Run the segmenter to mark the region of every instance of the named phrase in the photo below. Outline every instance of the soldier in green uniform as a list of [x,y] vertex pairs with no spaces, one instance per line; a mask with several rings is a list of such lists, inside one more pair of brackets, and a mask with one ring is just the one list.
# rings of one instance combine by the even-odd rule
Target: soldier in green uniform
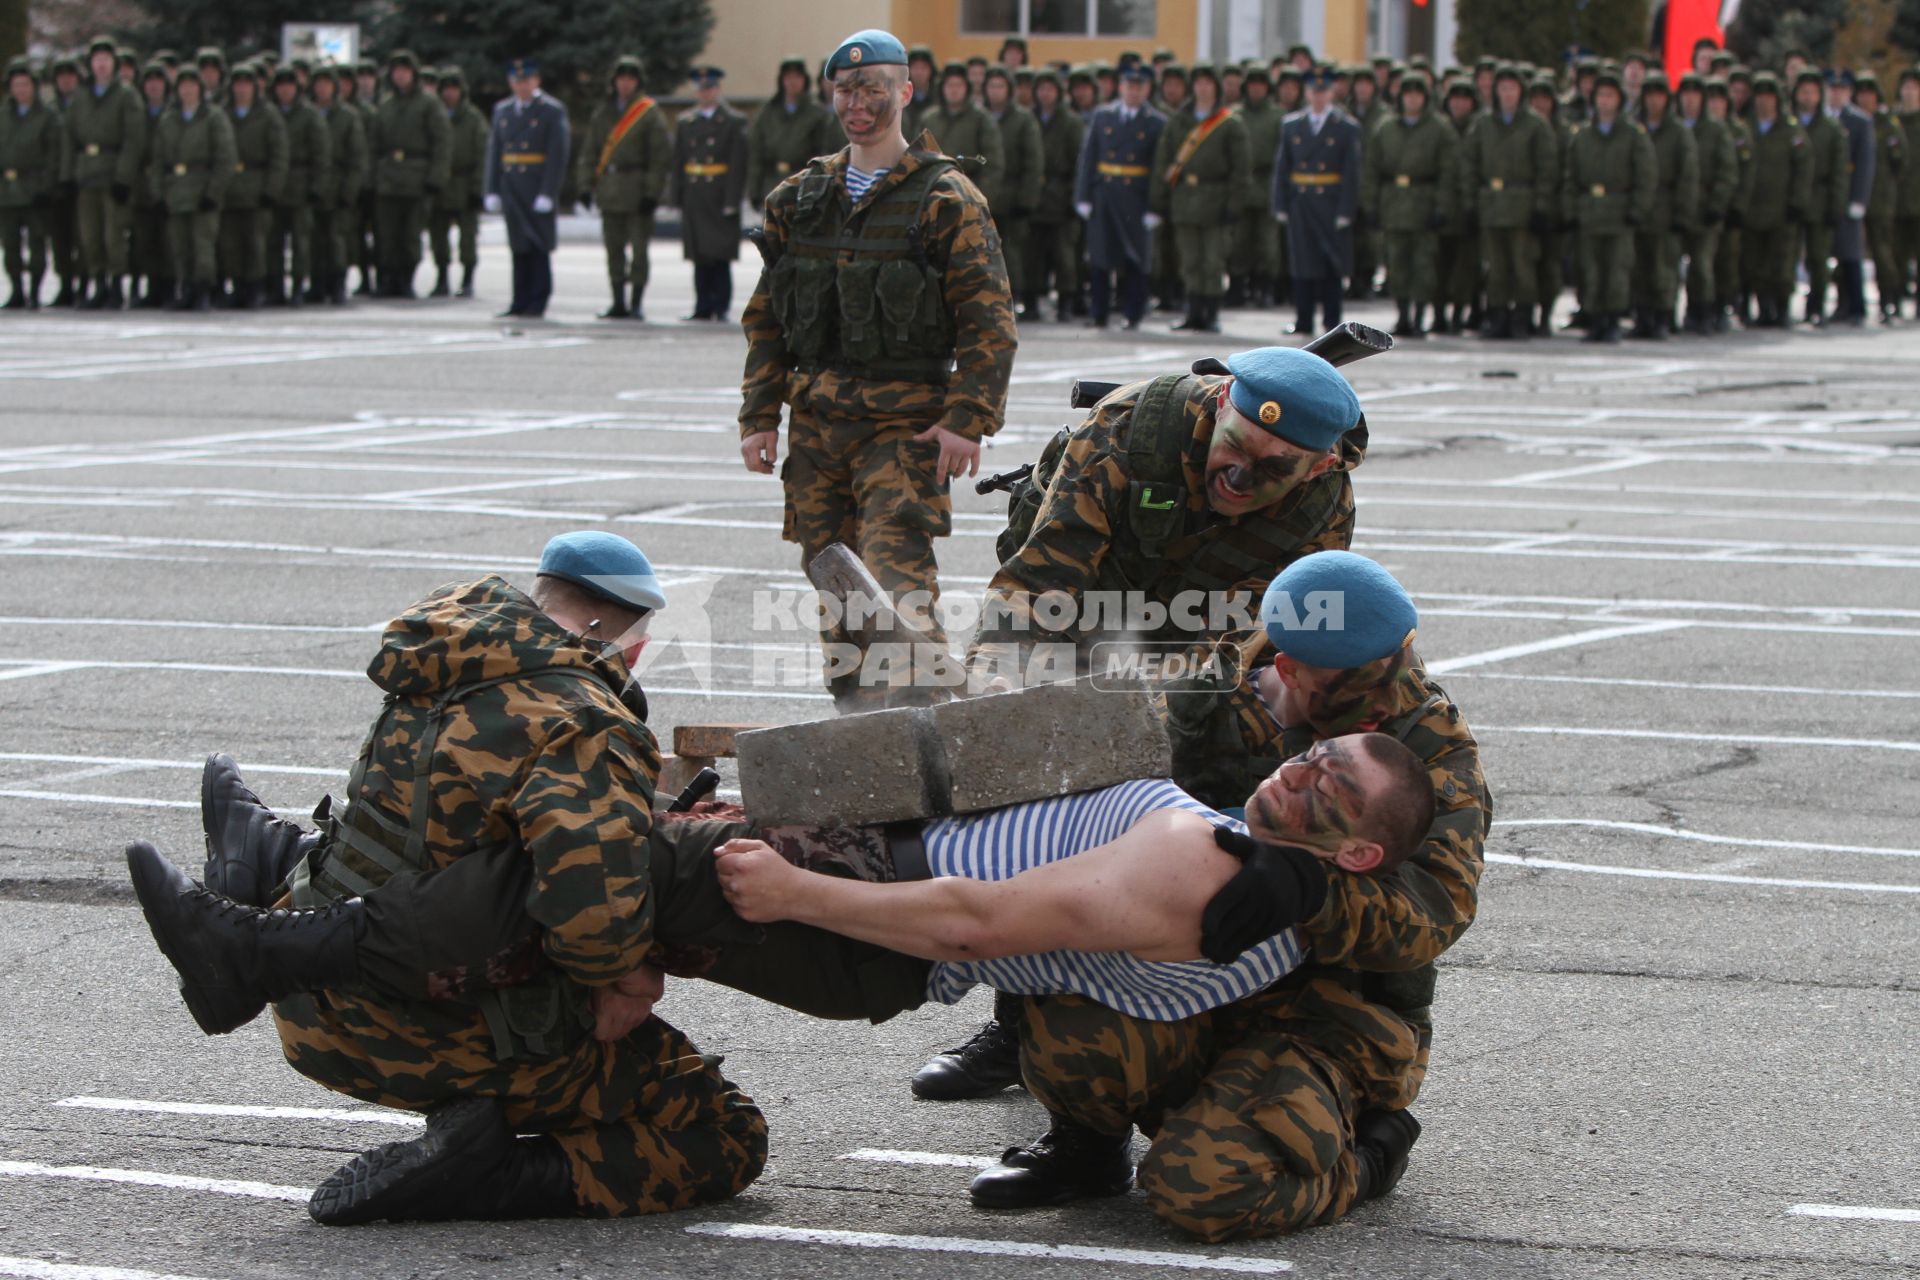
[[160,309],[173,295],[175,286],[171,278],[171,262],[167,247],[166,208],[152,179],[152,152],[157,143],[158,125],[170,101],[171,85],[168,68],[157,59],[148,63],[137,81],[145,116],[144,141],[130,212],[131,231],[129,264],[132,281],[128,290],[128,305],[148,309]]
[[1249,201],[1252,163],[1244,121],[1221,101],[1218,73],[1211,64],[1200,63],[1190,70],[1192,110],[1172,115],[1156,144],[1149,208],[1172,228],[1186,302],[1186,318],[1172,326],[1178,331],[1218,332],[1233,227]]
[[1634,339],[1664,340],[1671,331],[1679,280],[1680,258],[1697,223],[1700,186],[1698,151],[1693,132],[1680,122],[1673,108],[1670,85],[1664,72],[1656,70],[1648,73],[1641,83],[1640,120],[1655,151],[1656,183],[1654,200],[1646,222],[1636,229],[1632,299],[1635,312]]
[[726,105],[720,97],[721,68],[696,66],[691,75],[696,88],[696,105],[676,121],[669,202],[681,211],[683,255],[694,264],[695,306],[687,320],[725,321],[732,299],[731,265],[738,257],[741,234],[740,208],[746,192],[747,123],[743,115]]
[[[652,239],[655,213],[667,187],[674,157],[673,142],[664,113],[652,97],[642,94],[643,68],[638,57],[624,56],[617,61],[610,78],[610,92],[595,110],[577,158],[576,188],[583,204],[598,204],[612,301],[600,319],[644,319],[643,298],[649,279],[648,249]],[[796,78],[790,62],[782,68],[782,83],[799,92],[790,114],[797,119],[823,109],[806,100],[806,75],[803,67]],[[749,168],[751,172],[753,143],[749,135]],[[774,110],[771,105],[760,113],[764,117]]]
[[1437,300],[1440,236],[1453,213],[1459,185],[1456,169],[1459,139],[1454,129],[1429,108],[1429,82],[1423,74],[1411,71],[1399,79],[1397,110],[1380,124],[1368,139],[1363,155],[1365,203],[1374,211],[1385,247],[1389,290],[1397,307],[1396,337],[1425,337],[1427,330],[1427,309]]
[[369,159],[363,114],[341,99],[345,86],[352,84],[352,72],[324,66],[313,71],[308,84],[314,105],[329,135],[328,169],[315,175],[312,190],[313,226],[313,279],[305,300],[340,306],[346,303],[346,278],[358,242],[360,195],[367,182]]
[[1577,58],[1574,64],[1574,87],[1561,104],[1561,116],[1570,127],[1577,127],[1588,122],[1592,114],[1591,102],[1592,90],[1600,68],[1599,60],[1591,55]]
[[[929,133],[909,147],[898,122],[910,99],[906,49],[885,31],[866,30],[844,40],[825,64],[835,84],[835,111],[851,145],[788,178],[769,197],[759,242],[765,266],[742,321],[748,341],[740,422],[742,458],[750,472],[772,473],[778,460],[781,409],[789,407],[789,456],[781,470],[786,506],[783,537],[799,545],[803,567],[835,541],[854,549],[893,598],[912,597],[911,612],[935,618],[931,637],[940,644],[934,540],[951,532],[950,478],[977,472],[981,439],[1000,429],[1017,338],[1005,265],[984,196],[953,158],[934,152]],[[861,687],[857,673],[830,674],[829,689],[844,706],[928,699],[940,690]]]
[[205,89],[205,100],[209,105],[223,106],[227,100],[228,62],[224,51],[216,46],[204,46],[195,51],[195,62]]
[[1539,238],[1535,291],[1538,313],[1533,322],[1534,332],[1543,337],[1551,337],[1553,311],[1565,283],[1566,239],[1558,187],[1572,130],[1558,118],[1561,102],[1552,80],[1541,76],[1531,82],[1528,95],[1528,107],[1549,125],[1555,136],[1555,198],[1547,232]]
[[418,62],[410,51],[396,50],[387,57],[386,70],[389,93],[376,109],[369,129],[369,149],[373,164],[376,260],[380,296],[399,298],[415,297],[413,279],[421,258],[428,204],[448,185],[451,165],[451,130],[443,103],[423,92],[417,82]]
[[1531,334],[1540,236],[1550,230],[1558,193],[1557,145],[1551,127],[1524,104],[1525,81],[1519,68],[1503,63],[1494,74],[1495,101],[1471,123],[1461,141],[1458,171],[1462,202],[1472,201],[1477,207],[1481,256],[1485,263],[1487,320],[1483,336],[1495,339],[1524,338]]
[[1688,262],[1686,277],[1686,331],[1702,336],[1715,332],[1719,291],[1714,272],[1726,219],[1739,188],[1740,164],[1732,130],[1707,111],[1706,82],[1697,73],[1683,75],[1679,88],[1679,123],[1693,136],[1698,166],[1698,207],[1683,248]]
[[75,93],[66,111],[65,126],[71,156],[69,176],[76,189],[75,201],[81,268],[92,288],[76,303],[86,309],[122,309],[125,305],[124,278],[127,273],[131,207],[134,188],[145,152],[146,116],[138,93],[120,81],[116,73],[117,47],[111,39],[99,36],[89,45],[90,82]]
[[973,98],[965,63],[954,59],[943,66],[936,87],[937,98],[917,119],[917,128],[932,136],[934,151],[969,162],[967,172],[988,202],[989,208],[997,208],[1001,202],[1000,193],[1006,170],[1006,158],[1001,133],[993,118]]
[[1871,118],[1874,128],[1876,159],[1875,174],[1865,220],[1867,247],[1873,261],[1881,322],[1890,324],[1899,315],[1899,302],[1903,294],[1901,265],[1896,251],[1894,223],[1900,188],[1909,164],[1908,141],[1900,122],[1883,103],[1879,82],[1873,72],[1860,72],[1854,79],[1854,105]]
[[332,169],[332,135],[319,111],[304,97],[300,77],[292,65],[277,67],[271,84],[275,105],[284,123],[288,153],[286,182],[271,211],[267,240],[266,302],[271,305],[301,305],[306,299],[306,288],[317,278],[314,262],[314,208],[324,176]]
[[1806,138],[1809,158],[1808,197],[1802,216],[1799,254],[1809,283],[1804,319],[1817,328],[1827,324],[1826,304],[1832,273],[1834,226],[1845,214],[1848,196],[1849,174],[1846,134],[1825,109],[1825,85],[1821,72],[1809,66],[1799,71],[1791,83],[1795,117]]
[[1063,99],[1062,82],[1056,71],[1044,69],[1034,75],[1035,117],[1041,133],[1043,176],[1031,223],[1027,281],[1013,283],[1031,295],[1045,294],[1051,282],[1056,302],[1055,319],[1063,322],[1085,313],[1082,291],[1082,224],[1073,207],[1073,192],[1087,123]]
[[372,296],[375,292],[377,264],[376,247],[374,238],[376,197],[373,176],[377,158],[373,153],[374,118],[380,100],[378,63],[363,58],[341,75],[340,84],[343,102],[352,108],[360,118],[368,152],[368,169],[355,206],[349,213],[348,243],[350,254],[347,266],[359,268],[361,278],[353,296]]
[[776,91],[754,118],[748,132],[747,194],[754,209],[761,208],[769,191],[815,156],[833,153],[845,144],[831,111],[808,92],[810,80],[806,59],[790,56],[781,62]]
[[227,112],[232,122],[236,156],[233,181],[228,185],[220,213],[219,271],[228,288],[222,303],[235,308],[256,309],[264,303],[269,224],[283,197],[289,170],[289,146],[285,122],[277,111],[259,102],[259,71],[252,63],[242,63],[229,72]]
[[[1156,212],[1148,219],[1152,250],[1152,264],[1149,284],[1155,300],[1155,310],[1169,312],[1183,309],[1187,304],[1176,236],[1171,227]],[[1191,128],[1191,93],[1188,68],[1170,60],[1163,65],[1156,65],[1157,78],[1151,104],[1166,117],[1168,132]]]
[[[1896,269],[1892,278],[1899,290],[1895,299],[1913,296],[1920,279],[1920,161],[1911,157],[1901,170],[1892,231]],[[1896,117],[1909,148],[1920,147],[1920,67],[1910,67],[1901,72],[1898,79],[1898,108]]]
[[1742,262],[1742,228],[1754,173],[1754,140],[1750,125],[1733,111],[1727,81],[1714,79],[1706,83],[1706,110],[1708,118],[1726,129],[1734,157],[1734,193],[1727,206],[1723,226],[1713,264],[1714,294],[1713,331],[1727,332],[1736,313],[1744,326],[1752,323],[1752,293],[1745,279]]
[[468,99],[466,78],[460,68],[445,68],[440,77],[437,90],[449,123],[449,165],[447,186],[432,199],[429,215],[429,233],[437,280],[429,296],[446,298],[451,293],[449,275],[453,255],[452,234],[457,229],[459,237],[459,260],[462,268],[459,297],[472,297],[473,279],[478,264],[479,218],[483,202],[482,179],[488,141],[489,121]]
[[1039,201],[1044,172],[1044,153],[1040,128],[1032,113],[1014,104],[1012,75],[1003,67],[988,67],[982,84],[983,107],[999,128],[1004,162],[998,199],[992,207],[1016,301],[1016,317],[1039,319],[1039,291],[1031,285],[1031,216]]
[[66,131],[68,115],[80,90],[81,73],[78,61],[70,57],[59,57],[49,65],[48,76],[54,88],[47,104],[60,120],[63,153],[58,181],[46,213],[52,269],[60,284],[52,306],[71,306],[85,298],[85,289],[81,279],[77,234],[76,189],[73,177],[73,159]]
[[1814,205],[1812,148],[1798,123],[1782,110],[1780,83],[1771,73],[1762,73],[1753,79],[1753,174],[1742,202],[1742,275],[1756,302],[1756,324],[1761,327],[1791,328],[1791,299],[1795,288],[1799,238]]
[[1229,260],[1231,266],[1225,306],[1249,305],[1258,310],[1271,306],[1280,276],[1282,229],[1272,216],[1270,196],[1283,116],[1271,92],[1271,78],[1266,68],[1257,65],[1248,67],[1242,84],[1242,100],[1235,109],[1247,134],[1251,168],[1250,181],[1234,223]]
[[236,177],[237,153],[230,117],[216,105],[205,101],[201,72],[196,68],[182,68],[174,81],[176,104],[161,118],[159,143],[151,152],[155,181],[169,212],[168,234],[173,276],[180,292],[170,305],[172,309],[206,311],[218,286],[217,250],[221,208],[225,194]]
[[47,213],[68,159],[61,118],[38,98],[39,81],[26,59],[16,59],[6,68],[7,98],[0,110],[0,243],[11,290],[5,309],[38,309],[39,294],[48,259]]
[[1629,305],[1634,232],[1649,225],[1657,188],[1656,157],[1645,129],[1623,114],[1624,96],[1618,74],[1604,69],[1595,80],[1592,121],[1576,130],[1570,142],[1565,172],[1564,197],[1566,211],[1577,226],[1576,241],[1582,281],[1582,307],[1591,316],[1592,328],[1582,341],[1616,342],[1620,339],[1619,319]]
[[[1347,293],[1348,299],[1359,300],[1378,296],[1376,279],[1385,261],[1377,211],[1366,204],[1367,192],[1363,187],[1354,235],[1354,262]],[[1349,91],[1344,107],[1360,127],[1364,160],[1365,146],[1377,128],[1391,113],[1392,109],[1380,92],[1380,84],[1370,65],[1357,63],[1347,68]]]
[[[1444,327],[1437,307],[1434,327],[1456,336],[1475,324],[1480,314],[1482,251],[1479,242],[1479,207],[1477,193],[1468,189],[1461,177],[1461,189],[1455,201],[1452,215],[1440,239],[1438,262],[1440,281],[1439,301],[1446,309]],[[1448,80],[1443,99],[1447,122],[1461,143],[1479,115],[1478,104],[1471,82],[1463,79]]]

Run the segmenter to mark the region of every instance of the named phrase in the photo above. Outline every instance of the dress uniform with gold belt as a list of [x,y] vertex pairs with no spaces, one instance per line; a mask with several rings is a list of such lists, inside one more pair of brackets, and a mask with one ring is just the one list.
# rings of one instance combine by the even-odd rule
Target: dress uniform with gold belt
[[1308,78],[1309,108],[1291,114],[1283,123],[1274,172],[1273,205],[1276,217],[1286,224],[1296,311],[1295,334],[1314,333],[1316,303],[1324,309],[1324,324],[1329,327],[1341,323],[1343,280],[1353,271],[1353,229],[1361,186],[1362,140],[1359,124],[1347,113],[1331,105],[1332,73],[1323,68]]
[[[1149,207],[1152,166],[1159,138],[1167,123],[1164,114],[1144,103],[1132,108],[1123,99],[1100,107],[1089,116],[1075,183],[1075,209],[1086,222],[1088,258],[1091,270],[1090,309],[1093,324],[1104,329],[1110,315],[1114,273],[1119,276],[1122,311],[1128,328],[1138,327],[1144,311],[1148,278],[1152,268],[1152,234],[1146,223]],[[1150,81],[1151,74],[1142,63],[1130,63],[1120,69],[1120,77],[1136,84]]]
[[718,321],[726,319],[732,296],[731,263],[738,258],[741,235],[741,206],[747,190],[748,132],[746,117],[721,101],[722,68],[697,66],[690,75],[696,90],[696,104],[676,122],[669,203],[680,210],[684,257],[694,263],[695,307],[687,319]]
[[552,292],[551,255],[557,243],[555,208],[570,154],[570,129],[566,107],[540,89],[539,66],[533,59],[516,59],[509,63],[508,74],[513,93],[494,107],[486,165],[485,204],[489,211],[504,214],[513,264],[513,294],[505,315],[537,318],[543,315]]

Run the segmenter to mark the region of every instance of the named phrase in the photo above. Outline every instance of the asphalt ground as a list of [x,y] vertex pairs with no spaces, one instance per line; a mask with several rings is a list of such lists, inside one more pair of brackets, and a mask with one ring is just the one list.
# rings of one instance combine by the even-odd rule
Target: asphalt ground
[[[1417,593],[1421,650],[1477,729],[1497,807],[1479,922],[1445,960],[1422,1137],[1399,1190],[1338,1225],[1272,1241],[1201,1247],[1158,1224],[1138,1197],[1013,1216],[971,1210],[969,1173],[1044,1124],[1023,1092],[961,1105],[911,1101],[904,1077],[985,1017],[984,995],[872,1028],[817,1024],[718,988],[675,982],[661,1007],[767,1109],[774,1155],[760,1183],[728,1205],[653,1220],[320,1229],[303,1214],[305,1191],[354,1151],[406,1133],[393,1116],[326,1093],[286,1070],[265,1025],[209,1041],[194,1030],[124,888],[121,848],[136,836],[198,863],[197,771],[209,750],[231,750],[272,804],[297,814],[340,783],[378,698],[361,674],[382,620],[442,582],[496,570],[525,581],[549,535],[603,525],[640,540],[688,608],[664,614],[649,685],[657,726],[824,715],[804,635],[776,624],[801,582],[774,480],[744,473],[733,441],[742,340],[736,327],[686,324],[691,271],[660,244],[647,324],[594,322],[605,295],[597,247],[570,243],[555,264],[559,293],[546,323],[498,322],[507,262],[489,248],[478,299],[243,315],[0,316],[0,1128],[0,1275],[61,1277],[1134,1275],[1835,1277],[1911,1275],[1920,1264],[1920,836],[1920,586],[1920,339],[1912,326],[1594,346],[1431,339],[1352,367],[1375,442],[1358,476],[1359,540]],[[1281,313],[1238,312],[1218,340],[1030,324],[990,469],[1027,461],[1060,423],[1074,377],[1134,378],[1274,339]],[[941,565],[951,597],[978,596],[1001,506],[963,488]]]

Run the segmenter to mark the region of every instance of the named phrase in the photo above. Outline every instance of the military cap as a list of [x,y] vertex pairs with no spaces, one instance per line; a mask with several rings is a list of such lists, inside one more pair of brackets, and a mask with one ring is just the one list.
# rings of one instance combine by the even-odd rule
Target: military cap
[[1801,83],[1811,82],[1824,88],[1826,82],[1821,72],[1817,69],[1809,66],[1797,73],[1793,80],[1793,87],[1796,92]]
[[118,57],[119,49],[117,44],[112,38],[105,35],[98,35],[91,40],[87,47],[87,55],[89,59],[95,53],[103,50]]
[[16,76],[26,76],[37,84],[38,78],[31,63],[25,57],[17,57],[8,63],[5,74],[5,79],[10,83]]
[[1576,75],[1597,74],[1600,67],[1600,61],[1597,57],[1589,55],[1580,57],[1575,60],[1574,66]]
[[[388,54],[385,60],[385,67],[390,69],[396,66],[403,65],[417,72],[419,65],[418,58],[408,49],[396,49]],[[509,74],[511,74],[512,64],[509,64]]]
[[1395,654],[1413,638],[1418,624],[1417,609],[1405,588],[1379,563],[1354,552],[1334,550],[1313,553],[1292,562],[1271,581],[1262,599],[1260,619],[1276,650],[1309,666],[1330,670],[1351,670]]
[[1230,395],[1235,410],[1273,435],[1302,448],[1319,451],[1331,449],[1345,432],[1360,420],[1360,401],[1345,377],[1324,359],[1296,348],[1275,346],[1230,355],[1224,363],[1233,380]]
[[1724,77],[1710,76],[1705,81],[1704,92],[1709,97],[1717,96],[1724,99],[1730,98],[1728,81]]
[[1920,82],[1920,65],[1905,68],[1899,73],[1896,83],[1903,84],[1909,81]]
[[1671,96],[1671,86],[1664,71],[1658,70],[1652,70],[1642,80],[1641,91],[1643,96],[1648,93],[1659,93]]
[[460,89],[464,93],[467,89],[467,82],[463,70],[457,67],[447,67],[440,69],[438,80],[438,86],[442,89],[453,87]]
[[[1117,66],[1104,60],[1095,60],[1087,65],[1095,78],[1104,77],[1114,77],[1130,65],[1137,66],[1138,64],[1130,64],[1122,63]],[[1146,70],[1145,75],[1147,79],[1151,80],[1152,74],[1151,70]]]
[[1870,70],[1854,73],[1853,86],[1856,92],[1864,90],[1869,91],[1880,97],[1882,92],[1877,75]]
[[1005,52],[1010,48],[1018,48],[1024,53],[1028,52],[1028,43],[1025,37],[1018,35],[1009,35],[1003,40],[1000,50],[1000,56],[1004,59]]
[[1056,90],[1065,93],[1065,86],[1063,78],[1053,67],[1042,67],[1033,70],[1032,81],[1036,88],[1042,83],[1051,83]]
[[1404,74],[1399,81],[1398,92],[1402,94],[1410,90],[1414,91],[1426,96],[1431,96],[1431,87],[1430,82],[1425,74],[1417,71],[1411,71]]
[[147,79],[159,78],[165,81],[170,73],[167,66],[156,59],[146,63],[141,72],[140,79],[143,84]]
[[1477,73],[1481,71],[1496,71],[1499,65],[1498,60],[1493,56],[1488,54],[1479,56],[1473,64],[1473,70]]
[[646,555],[628,539],[609,532],[589,530],[565,533],[551,538],[543,551],[537,571],[539,575],[562,579],[627,608],[650,611],[666,608],[667,601],[660,583]]
[[[509,79],[521,79],[540,75],[541,65],[537,59],[523,56],[509,60],[506,65],[506,73]],[[718,78],[718,68],[695,68],[693,78],[699,79],[703,72]]]
[[47,71],[50,76],[65,73],[78,76],[82,73],[78,60],[71,55],[63,55],[52,60]]
[[1305,55],[1310,59],[1314,56],[1310,45],[1296,41],[1287,48],[1285,56],[1289,60],[1299,55]]
[[313,69],[309,78],[310,84],[325,80],[333,83],[337,86],[342,76],[351,74],[350,70],[338,68],[332,64],[321,64]]
[[196,66],[215,65],[224,71],[227,65],[227,59],[223,50],[216,46],[202,46],[195,52],[194,61]]
[[1770,94],[1778,98],[1781,93],[1781,86],[1779,80],[1772,72],[1764,71],[1752,76],[1752,94],[1757,97],[1762,94]]
[[1244,84],[1251,84],[1258,83],[1272,88],[1272,78],[1265,65],[1254,64],[1242,67]]
[[1094,82],[1096,73],[1092,64],[1082,63],[1074,66],[1068,71],[1066,78],[1069,87],[1076,80],[1090,84]]
[[1426,54],[1416,54],[1408,60],[1407,67],[1411,69],[1418,69],[1431,72],[1432,67],[1431,60]]
[[950,59],[940,67],[937,78],[942,83],[957,76],[962,79],[968,79],[967,64],[962,60]]
[[[804,75],[811,76],[809,64],[805,59],[796,55],[788,55],[780,62],[776,75],[776,80],[782,78],[790,71],[797,71]],[[630,62],[639,65],[639,59],[629,56],[620,60],[621,63]],[[620,63],[616,63],[614,74],[619,74]]]
[[140,65],[138,57],[130,50],[122,49],[116,54],[116,64],[135,67]]
[[1190,82],[1204,77],[1210,79],[1214,84],[1217,91],[1220,86],[1220,73],[1211,62],[1195,62],[1186,73]]
[[277,85],[284,82],[298,84],[299,80],[294,68],[289,65],[277,67],[272,75],[272,84]]
[[1307,88],[1313,90],[1329,90],[1333,87],[1334,75],[1332,69],[1325,66],[1315,68],[1308,72],[1303,73],[1302,80]]
[[1014,73],[1012,69],[1000,64],[989,64],[982,80],[996,78],[1006,81],[1010,89],[1014,79]]
[[[1177,78],[1184,80],[1188,79],[1190,74],[1186,65],[1176,62],[1171,62],[1159,67],[1157,73],[1160,80],[1164,81],[1168,79]],[[1145,69],[1143,64],[1136,63],[1135,66],[1140,66]],[[1154,74],[1150,69],[1148,74]]]
[[915,61],[925,61],[930,67],[937,65],[937,60],[931,45],[919,44],[909,48],[905,61],[910,64]]
[[311,75],[313,67],[309,59],[302,57],[296,57],[286,64],[296,71]]
[[1473,101],[1478,102],[1478,93],[1477,89],[1470,80],[1454,76],[1445,80],[1443,98],[1448,99],[1458,96],[1463,96]]
[[424,83],[437,83],[441,77],[442,72],[437,65],[426,64],[421,66],[418,73],[418,78]]
[[363,57],[353,65],[352,72],[356,75],[377,75],[379,71],[379,65],[372,59]]
[[1289,65],[1282,68],[1278,74],[1279,81],[1284,82],[1291,81],[1297,84],[1304,82],[1304,74],[1299,68]]
[[1651,56],[1644,51],[1636,49],[1628,52],[1621,60],[1622,67],[1629,63],[1638,62],[1644,67],[1651,65]]
[[1736,64],[1728,72],[1724,80],[1730,85],[1736,82],[1746,83],[1751,86],[1754,78],[1754,74],[1751,69],[1743,65]]
[[966,66],[970,69],[974,67],[985,67],[989,65],[989,60],[983,55],[976,54],[967,58],[965,61]]
[[257,82],[260,75],[258,68],[251,62],[241,62],[230,70],[228,77],[230,81],[251,80]]
[[1558,91],[1552,79],[1544,74],[1532,80],[1527,87],[1527,92],[1529,97],[1545,96],[1553,100],[1557,108],[1558,102]]
[[[609,80],[625,74],[644,80],[644,67],[639,57],[630,54],[618,57],[609,76]],[[800,70],[803,74],[809,72],[806,64],[798,59],[789,59],[780,66],[782,75],[790,68]]]
[[1354,63],[1341,69],[1341,74],[1345,74],[1351,82],[1358,82],[1363,80],[1378,87],[1378,81],[1371,66],[1363,63]]
[[1036,69],[1028,64],[1011,70],[1012,76],[1016,84],[1024,84],[1031,85],[1037,73]]
[[1495,71],[1495,84],[1504,79],[1510,79],[1524,88],[1526,81],[1526,77],[1518,65],[1511,63],[1501,63]]
[[1624,87],[1619,73],[1616,69],[1609,67],[1603,67],[1596,74],[1593,90],[1596,94],[1601,87],[1610,87],[1624,97]]
[[1690,92],[1705,93],[1705,78],[1695,72],[1689,71],[1681,77],[1678,87],[1678,92],[1683,93]]
[[175,50],[168,48],[162,48],[154,52],[151,56],[151,61],[158,62],[170,69],[179,65],[182,60],[181,55]]
[[[1154,78],[1154,72],[1147,64],[1137,61],[1122,65],[1117,72],[1120,79],[1150,81]],[[1171,66],[1165,70],[1171,72],[1177,72],[1177,68]]]
[[203,90],[206,84],[197,64],[180,66],[174,78],[174,84],[176,89],[181,83],[190,82]]
[[1709,70],[1711,71],[1734,65],[1736,58],[1730,51],[1723,49],[1718,49],[1709,62]]

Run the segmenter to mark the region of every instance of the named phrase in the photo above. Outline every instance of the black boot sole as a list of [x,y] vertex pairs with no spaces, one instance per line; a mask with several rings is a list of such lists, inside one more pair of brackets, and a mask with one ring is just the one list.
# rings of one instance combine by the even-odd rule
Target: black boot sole
[[[277,815],[243,781],[235,761],[223,752],[210,755],[203,769],[201,792],[203,832],[207,854],[202,880],[206,887],[249,906],[265,907],[298,858],[305,831]],[[235,809],[252,811],[245,816],[235,815]]]
[[458,1179],[472,1176],[470,1165],[474,1149],[484,1144],[487,1130],[501,1125],[496,1100],[471,1097],[446,1104],[431,1116],[428,1131],[414,1140],[386,1144],[356,1156],[317,1186],[309,1199],[308,1212],[318,1224],[334,1226],[358,1225],[382,1219],[421,1220],[427,1216],[416,1208],[423,1201],[445,1200],[444,1191]]
[[1017,1171],[1034,1175],[1026,1179],[1007,1178],[991,1180],[983,1183],[978,1176],[969,1190],[970,1201],[976,1208],[991,1210],[1013,1210],[1059,1206],[1084,1199],[1110,1198],[1126,1194],[1134,1186],[1134,1178],[1130,1168],[1125,1180],[1091,1185],[1055,1182],[1034,1171],[1022,1169]]
[[267,1004],[263,995],[218,984],[219,965],[210,963],[194,940],[194,926],[180,917],[179,902],[191,892],[191,883],[149,843],[142,841],[127,846],[126,857],[133,887],[154,940],[179,975],[182,998],[196,1024],[207,1035],[226,1034],[254,1020]]

